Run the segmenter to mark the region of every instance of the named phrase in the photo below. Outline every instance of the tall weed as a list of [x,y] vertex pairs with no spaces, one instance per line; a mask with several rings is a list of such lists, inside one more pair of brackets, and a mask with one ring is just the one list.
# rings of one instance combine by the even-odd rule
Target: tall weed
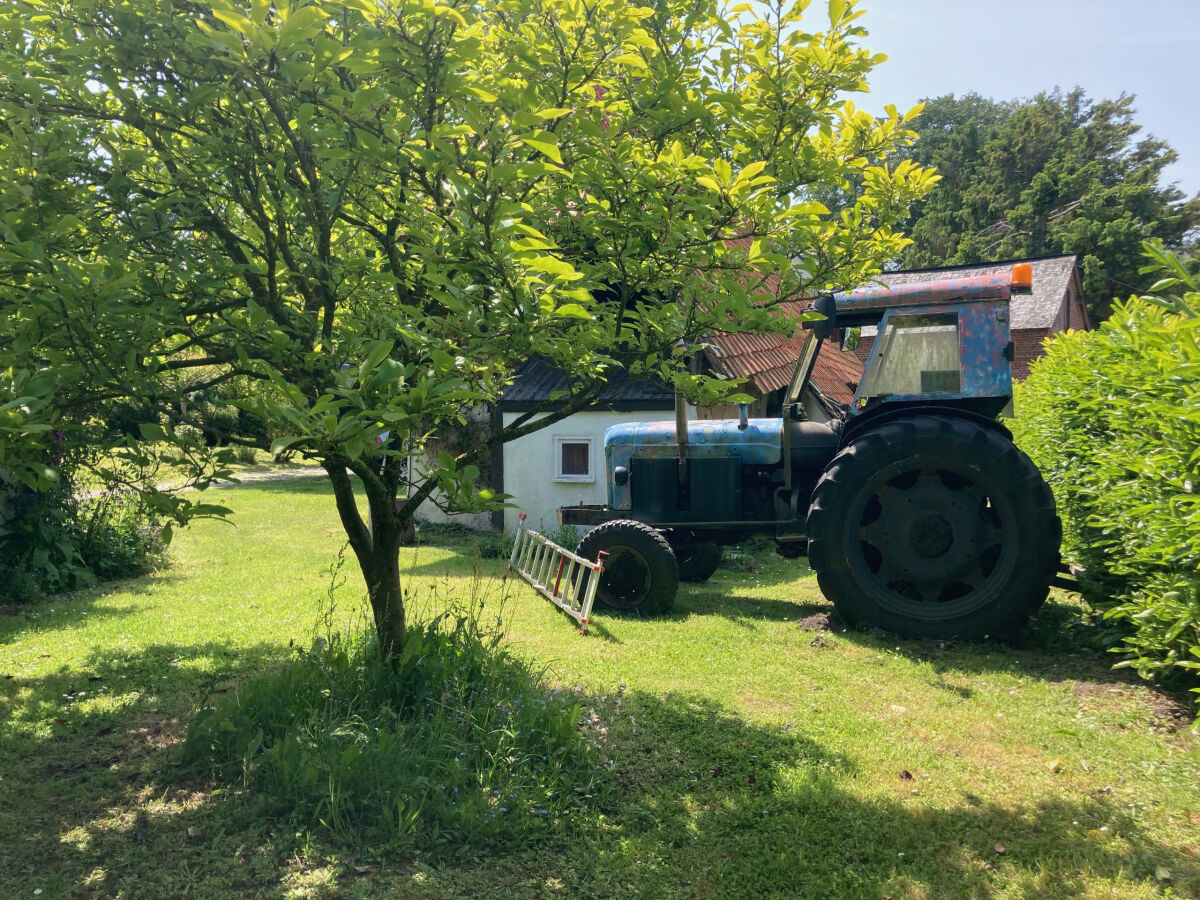
[[353,844],[367,842],[377,849],[455,854],[529,845],[557,830],[595,788],[595,752],[579,733],[580,709],[569,698],[547,688],[527,663],[509,652],[499,631],[483,626],[484,604],[478,590],[470,600],[410,629],[398,659],[383,661],[371,630],[323,634],[280,670],[247,683],[237,694],[199,712],[189,729],[184,756],[190,761],[211,766],[273,801],[297,825]]

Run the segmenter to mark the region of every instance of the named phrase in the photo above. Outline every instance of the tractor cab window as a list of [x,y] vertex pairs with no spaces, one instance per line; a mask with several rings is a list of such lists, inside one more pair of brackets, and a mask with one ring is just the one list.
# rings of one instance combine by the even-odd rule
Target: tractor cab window
[[821,341],[817,338],[812,330],[806,329],[804,333],[804,343],[791,379],[787,392],[782,401],[783,406],[795,406],[799,404],[803,390],[806,385],[820,348]]
[[960,348],[957,315],[897,316],[890,319],[879,337],[873,365],[867,375],[860,393],[862,400],[932,394],[956,394],[961,391]]

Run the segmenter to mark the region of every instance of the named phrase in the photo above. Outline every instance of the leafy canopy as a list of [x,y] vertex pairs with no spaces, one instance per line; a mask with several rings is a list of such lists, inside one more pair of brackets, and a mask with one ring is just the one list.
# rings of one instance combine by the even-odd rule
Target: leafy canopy
[[[931,173],[912,163],[873,165],[912,139],[903,114],[874,119],[846,100],[881,58],[855,45],[865,34],[853,3],[832,0],[815,29],[804,15],[808,1],[758,3],[505,0],[495,3],[363,0],[197,4],[183,0],[16,0],[0,10],[0,190],[4,197],[0,288],[0,466],[44,480],[41,428],[71,428],[87,417],[127,423],[110,438],[143,463],[154,446],[188,444],[188,424],[213,433],[204,416],[215,390],[264,427],[253,433],[230,428],[219,440],[293,448],[325,464],[369,586],[392,580],[387,564],[402,521],[435,488],[464,508],[480,508],[498,499],[472,486],[487,448],[588,405],[615,365],[672,379],[694,398],[714,398],[731,389],[680,367],[676,347],[712,331],[794,327],[768,315],[772,302],[862,282],[905,245],[893,226],[932,183]],[[493,400],[520,363],[536,354],[569,374],[572,389],[548,407],[550,420],[518,422],[457,458],[445,457],[396,510],[407,452],[472,405]],[[812,198],[826,185],[855,186],[853,201],[834,214]],[[347,467],[364,483],[374,528],[368,529],[352,503]],[[192,442],[183,460],[201,480],[220,464]],[[184,497],[162,501],[182,520],[191,512]]]
[[1085,294],[1091,299],[1093,319],[1108,314],[1110,298],[1148,289],[1152,279],[1141,272],[1142,242],[1153,239],[1178,250],[1200,222],[1200,197],[1186,199],[1175,186],[1163,183],[1163,170],[1178,156],[1166,143],[1151,137],[1139,138],[1131,94],[1093,103],[1077,88],[1069,93],[1040,94],[1029,101],[997,102],[974,95],[940,97],[927,102],[915,125],[922,137],[904,156],[938,169],[942,182],[915,210],[909,230],[913,243],[904,251],[903,263],[911,268],[1071,253],[1079,256]]

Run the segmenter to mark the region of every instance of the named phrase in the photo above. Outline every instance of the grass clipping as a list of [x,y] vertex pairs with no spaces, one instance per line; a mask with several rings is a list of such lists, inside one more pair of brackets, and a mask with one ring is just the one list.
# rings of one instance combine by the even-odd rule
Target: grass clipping
[[373,636],[335,634],[318,639],[277,672],[255,679],[218,704],[200,710],[189,728],[184,758],[194,765],[209,765],[221,778],[240,781],[299,827],[353,844],[369,842],[373,848],[448,854],[527,847],[561,828],[566,816],[582,805],[595,787],[595,751],[579,732],[580,708],[569,698],[547,688],[527,663],[508,652],[500,634],[480,626],[481,605],[446,612],[408,633],[402,655],[394,666],[383,663]]

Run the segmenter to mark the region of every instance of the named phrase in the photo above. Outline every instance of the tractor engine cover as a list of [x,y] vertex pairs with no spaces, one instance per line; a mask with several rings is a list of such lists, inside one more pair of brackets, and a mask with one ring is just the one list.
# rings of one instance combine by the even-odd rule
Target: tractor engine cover
[[[777,465],[781,462],[782,422],[777,418],[749,418],[747,428],[741,429],[737,420],[702,420],[689,423],[686,455],[689,460],[732,460],[736,467]],[[613,509],[632,509],[633,484],[641,467],[633,464],[634,460],[669,460],[676,463],[680,455],[674,420],[660,422],[624,423],[608,428],[605,435],[605,454],[609,493],[608,504]],[[632,474],[619,485],[611,475],[620,466]]]

